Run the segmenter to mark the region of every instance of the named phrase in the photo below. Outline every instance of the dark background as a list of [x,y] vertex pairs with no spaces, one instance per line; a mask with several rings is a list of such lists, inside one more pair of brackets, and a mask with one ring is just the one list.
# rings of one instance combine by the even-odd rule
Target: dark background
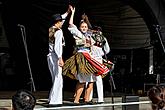
[[[69,4],[76,6],[76,12],[74,20],[75,24],[78,25],[82,14],[85,13],[88,15],[92,24],[96,24],[102,26],[104,32],[107,38],[111,48],[111,52],[107,55],[109,60],[113,61],[115,63],[114,78],[115,82],[117,86],[117,91],[122,92],[130,92],[130,87],[136,90],[143,88],[143,84],[145,81],[145,75],[148,74],[149,58],[148,59],[149,52],[147,47],[154,46],[154,60],[156,68],[157,73],[163,73],[164,71],[162,68],[164,64],[162,59],[164,59],[164,54],[160,40],[153,24],[159,24],[163,27],[160,33],[162,39],[164,40],[164,21],[159,18],[164,18],[164,6],[163,8],[164,0],[153,1],[157,4],[154,5],[148,1],[136,0],[105,0],[101,1],[87,0],[79,1],[81,0],[71,0],[73,1],[65,0],[26,0],[22,1],[16,0],[6,0],[2,1],[1,8],[3,23],[9,46],[8,48],[1,48],[1,51],[7,53],[3,56],[1,56],[1,78],[0,76],[1,85],[0,90],[16,90],[22,88],[31,88],[31,79],[27,61],[26,53],[24,45],[22,38],[23,37],[21,29],[18,25],[19,23],[25,27],[25,33],[28,51],[28,56],[36,90],[49,90],[51,87],[51,78],[50,73],[47,66],[48,40],[48,31],[50,20],[51,15],[58,13],[62,14],[66,12]],[[63,30],[65,38],[66,44],[64,48],[64,58],[65,60],[71,56],[73,51],[74,40],[70,34],[67,29],[68,25],[68,18],[63,26]],[[64,76],[64,90],[72,91],[75,85],[75,81],[69,79]],[[131,62],[130,59],[132,50],[134,58],[132,63],[133,65],[133,70],[130,74],[130,66]],[[106,90],[109,91],[109,75],[104,80],[104,85],[107,86]],[[136,10],[133,15],[138,15],[136,16],[131,16],[132,11],[128,9]],[[155,80],[155,76],[150,77],[154,83]],[[146,35],[151,40],[145,40],[147,39]],[[130,12],[130,14],[123,14],[127,12]],[[132,34],[130,29],[133,29]],[[127,36],[134,36],[133,38]],[[132,24],[128,24],[132,21]],[[123,22],[118,22],[123,20]],[[136,24],[133,26],[134,22]],[[125,29],[125,31],[121,29]]]

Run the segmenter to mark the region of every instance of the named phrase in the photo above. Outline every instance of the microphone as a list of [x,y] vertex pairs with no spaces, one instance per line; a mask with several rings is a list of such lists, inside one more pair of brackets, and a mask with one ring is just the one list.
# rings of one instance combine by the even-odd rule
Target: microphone
[[22,27],[24,27],[24,25],[18,24],[17,25],[17,26]]
[[159,25],[153,25],[155,28],[160,29],[161,29],[161,26]]

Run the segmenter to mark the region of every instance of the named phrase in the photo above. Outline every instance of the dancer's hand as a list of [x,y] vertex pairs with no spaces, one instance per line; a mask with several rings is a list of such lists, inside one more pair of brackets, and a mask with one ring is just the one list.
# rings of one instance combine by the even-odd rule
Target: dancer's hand
[[69,7],[71,8],[72,13],[75,13],[75,7],[71,7],[73,6]]
[[59,58],[59,64],[57,64],[61,67],[63,67],[64,63],[63,59],[61,58]]
[[72,6],[70,4],[67,11],[67,13],[70,13],[71,11]]

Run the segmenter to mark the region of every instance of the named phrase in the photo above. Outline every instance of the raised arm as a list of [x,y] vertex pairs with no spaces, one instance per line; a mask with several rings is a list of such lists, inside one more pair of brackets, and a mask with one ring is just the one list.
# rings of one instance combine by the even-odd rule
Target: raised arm
[[65,19],[71,11],[71,7],[73,6],[69,5],[68,9],[65,13],[61,15],[63,19]]
[[73,21],[74,16],[75,12],[75,6],[74,9],[72,6],[71,8],[71,12],[72,12],[70,17],[69,24],[69,25],[73,25],[74,24]]

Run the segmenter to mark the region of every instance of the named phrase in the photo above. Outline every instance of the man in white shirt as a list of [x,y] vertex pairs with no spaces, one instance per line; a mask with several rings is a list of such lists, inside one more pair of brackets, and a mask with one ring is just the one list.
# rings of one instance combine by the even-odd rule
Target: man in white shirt
[[49,29],[49,54],[47,56],[48,66],[52,77],[52,81],[53,85],[49,94],[49,100],[48,98],[49,104],[49,106],[57,106],[61,105],[63,102],[63,97],[62,93],[63,85],[62,71],[62,67],[64,64],[62,56],[63,51],[63,47],[65,43],[62,29],[61,29],[65,19],[70,11],[70,7],[69,5],[68,11],[62,15],[58,14],[53,15],[52,17],[53,23],[51,27]]
[[[101,63],[103,63],[103,59],[102,57],[110,52],[110,47],[107,40],[102,34],[101,30],[100,29],[102,28],[98,27],[94,27],[94,37],[96,38],[94,38],[96,42],[95,47],[92,48],[92,53],[91,51],[93,58],[94,56],[94,60],[95,59]],[[102,77],[103,76],[99,75],[97,77],[96,75],[96,80],[97,94],[98,96],[97,103],[100,104],[104,102],[104,98],[103,87],[103,82]],[[90,95],[90,100],[92,100],[93,96],[93,90]]]

